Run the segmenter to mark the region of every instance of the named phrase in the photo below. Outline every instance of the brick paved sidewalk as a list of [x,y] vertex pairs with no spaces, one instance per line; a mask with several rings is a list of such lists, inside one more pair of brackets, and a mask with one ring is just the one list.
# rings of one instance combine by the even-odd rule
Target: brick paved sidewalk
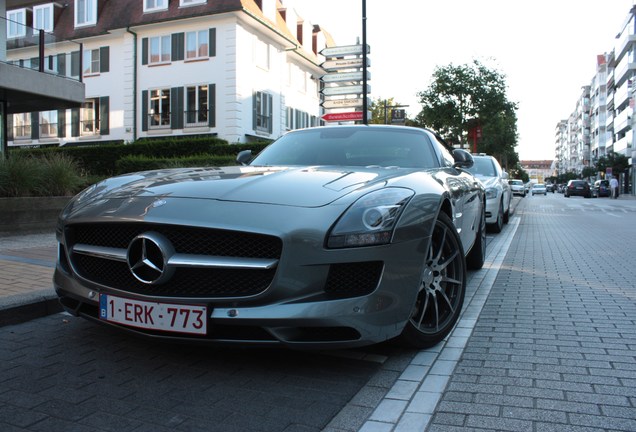
[[570,199],[565,203],[550,199],[535,198],[525,201],[516,209],[522,221],[470,339],[426,432],[475,431],[560,431],[583,432],[636,430],[636,288],[634,278],[634,257],[636,253],[636,208],[615,206],[595,200]]
[[4,237],[0,239],[0,326],[22,322],[61,310],[54,292],[52,281],[56,255],[55,234],[46,234],[32,234],[10,237]]

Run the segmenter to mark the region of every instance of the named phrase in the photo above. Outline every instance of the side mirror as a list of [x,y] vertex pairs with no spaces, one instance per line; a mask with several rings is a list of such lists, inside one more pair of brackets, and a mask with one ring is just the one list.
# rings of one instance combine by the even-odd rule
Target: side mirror
[[250,150],[243,150],[237,154],[236,160],[239,164],[244,165],[244,166],[249,164],[253,157],[252,156],[252,151]]
[[454,149],[452,153],[455,162],[453,165],[454,168],[461,168],[466,169],[472,167],[474,163],[474,160],[472,156],[468,151],[461,149]]

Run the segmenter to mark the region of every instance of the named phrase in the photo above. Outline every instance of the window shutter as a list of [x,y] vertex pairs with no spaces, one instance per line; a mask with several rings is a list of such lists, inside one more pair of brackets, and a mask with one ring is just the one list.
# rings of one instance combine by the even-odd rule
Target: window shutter
[[109,48],[110,47],[106,46],[104,47],[100,47],[100,73],[110,72],[109,71]]
[[171,48],[171,61],[177,61],[184,60],[184,54],[185,48],[184,44],[185,42],[184,33],[176,33],[172,35]]
[[[13,126],[13,116],[12,114],[8,114],[7,116],[6,114],[7,123],[7,127],[6,136],[8,141],[10,141],[14,139]],[[4,145],[1,142],[0,145]]]
[[273,98],[271,94],[267,94],[267,114],[269,117],[268,128],[268,132],[271,134],[273,130]]
[[141,57],[142,65],[147,65],[148,63],[148,38],[143,38],[142,41],[142,55]]
[[62,53],[57,55],[57,58],[58,68],[57,72],[59,75],[66,76],[67,73],[66,68],[66,54]]
[[148,93],[147,89],[142,91],[141,113],[142,117],[141,121],[142,131],[148,131]]
[[210,28],[209,31],[209,56],[212,57],[216,56],[216,28]]
[[184,87],[177,87],[175,88],[171,88],[170,102],[171,104],[171,129],[183,129],[184,117]]
[[58,110],[58,138],[62,138],[66,136],[66,110]]
[[109,97],[107,96],[105,97],[99,97],[99,111],[100,131],[100,135],[109,135]]
[[216,118],[216,89],[215,84],[209,84],[208,91],[208,124],[211,128],[216,126],[215,116]]
[[80,134],[80,109],[78,108],[72,108],[71,111],[71,136],[74,137],[78,137]]
[[31,138],[34,139],[39,139],[39,113],[37,112],[31,112]]
[[255,92],[254,91],[252,100],[253,104],[253,129],[256,130],[257,128],[257,93]]
[[80,69],[79,58],[79,51],[75,51],[71,53],[71,76],[79,76]]

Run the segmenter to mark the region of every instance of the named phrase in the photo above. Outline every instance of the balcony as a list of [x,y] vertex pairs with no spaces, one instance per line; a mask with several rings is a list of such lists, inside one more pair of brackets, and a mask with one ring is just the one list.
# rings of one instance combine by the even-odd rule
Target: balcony
[[[81,73],[82,45],[72,41],[57,41],[54,35],[0,17],[0,101],[6,101],[6,114],[53,110],[77,107],[84,102],[85,91]],[[72,66],[76,66],[77,72]]]

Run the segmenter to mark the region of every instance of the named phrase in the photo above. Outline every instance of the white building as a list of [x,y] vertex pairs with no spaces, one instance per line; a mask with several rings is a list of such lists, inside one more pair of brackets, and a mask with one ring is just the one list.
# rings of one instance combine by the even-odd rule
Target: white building
[[[83,44],[82,56],[73,55],[62,46],[46,60],[53,70],[76,77],[81,76],[85,86],[85,100],[80,108],[9,115],[9,145],[62,145],[116,141],[131,142],[140,138],[161,136],[212,135],[234,142],[248,142],[254,138],[275,139],[287,130],[320,124],[319,78],[322,74],[320,49],[333,44],[328,34],[294,9],[276,0],[72,0],[60,7],[58,3],[43,2],[22,7],[14,0],[13,8],[7,10],[7,15],[32,26],[42,13],[47,17],[45,30],[60,40],[73,40]],[[28,69],[37,54],[27,48],[7,51],[7,60]]]

